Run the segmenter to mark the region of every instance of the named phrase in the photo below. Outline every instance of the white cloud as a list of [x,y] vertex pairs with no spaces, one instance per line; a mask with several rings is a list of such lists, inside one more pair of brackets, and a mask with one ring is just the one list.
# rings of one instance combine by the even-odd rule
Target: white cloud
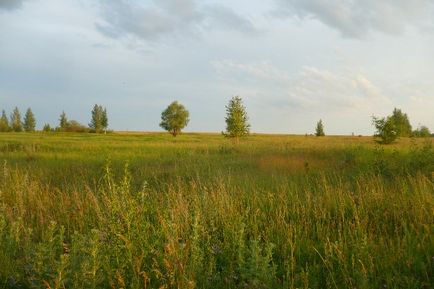
[[320,0],[275,0],[278,5],[278,14],[283,16],[287,15],[294,16],[301,18],[311,18],[316,19],[325,24],[338,30],[346,37],[363,37],[368,33],[372,31],[379,31],[392,34],[400,33],[410,26],[420,26],[423,28],[434,24],[432,16],[434,12],[434,2],[430,0],[386,0],[382,1],[374,0],[355,1],[335,0],[324,1]]
[[[221,77],[228,81],[238,82],[239,85],[252,86],[259,92],[263,101],[268,104],[287,107],[288,106],[297,107],[301,109],[317,110],[326,108],[332,111],[369,109],[371,106],[389,104],[389,100],[376,85],[360,72],[347,70],[333,72],[328,70],[305,66],[298,73],[291,75],[284,71],[266,62],[247,64],[238,63],[231,60],[223,60],[221,61],[213,61],[212,64]],[[251,87],[248,91],[252,91]]]

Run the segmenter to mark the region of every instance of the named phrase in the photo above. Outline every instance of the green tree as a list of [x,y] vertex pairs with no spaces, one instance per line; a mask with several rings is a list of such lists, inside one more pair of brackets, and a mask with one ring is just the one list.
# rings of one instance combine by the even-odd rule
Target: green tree
[[59,118],[59,128],[58,126],[57,130],[62,131],[67,131],[68,125],[68,120],[66,115],[64,111],[63,110]]
[[6,132],[10,131],[9,121],[6,114],[5,110],[2,110],[2,114],[0,120],[0,132]]
[[105,107],[102,113],[102,121],[101,119],[103,130],[104,128],[104,133],[107,133],[108,123],[108,118],[106,109]]
[[22,122],[21,119],[21,115],[19,109],[16,107],[15,107],[11,115],[10,120],[10,126],[13,132],[22,132],[23,130]]
[[24,120],[23,127],[26,132],[34,132],[35,130],[36,124],[36,120],[32,111],[31,108],[28,108],[25,115]]
[[189,122],[189,113],[184,106],[176,101],[174,101],[162,112],[161,119],[160,127],[171,133],[175,137],[182,132],[180,131],[186,127]]
[[316,131],[315,135],[318,136],[325,136],[324,129],[324,128],[321,118],[317,123],[316,127]]
[[396,140],[398,136],[397,134],[395,125],[392,118],[390,116],[386,118],[378,118],[374,116],[372,118],[372,122],[376,129],[376,131],[374,136],[380,138],[379,143],[385,144],[389,144]]
[[226,119],[225,117],[226,125],[226,130],[223,134],[227,137],[234,138],[238,142],[240,137],[248,135],[250,130],[250,125],[248,122],[248,118],[247,114],[246,109],[243,104],[241,97],[237,96],[233,96],[226,107]]
[[95,133],[100,133],[107,130],[108,125],[108,121],[106,109],[104,108],[100,105],[95,104],[91,113],[92,114],[91,119],[91,123],[90,121],[89,126]]
[[409,121],[407,114],[403,113],[400,109],[395,108],[393,111],[392,116],[390,116],[395,126],[395,130],[397,135],[397,137],[407,137],[411,136],[412,132],[412,127]]
[[51,132],[51,127],[48,123],[44,125],[43,128],[43,132]]
[[421,125],[423,126],[421,126],[413,132],[413,136],[418,137],[430,137],[431,135],[431,133],[428,127]]

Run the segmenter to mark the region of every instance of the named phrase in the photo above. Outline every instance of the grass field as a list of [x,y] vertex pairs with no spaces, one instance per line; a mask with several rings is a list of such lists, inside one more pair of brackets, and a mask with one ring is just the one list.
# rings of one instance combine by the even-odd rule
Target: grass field
[[235,145],[218,134],[185,134],[173,139],[169,134],[19,134],[0,134],[0,288],[434,288],[434,150],[431,139],[401,139],[391,146],[379,146],[369,137],[326,137],[263,135],[253,135]]

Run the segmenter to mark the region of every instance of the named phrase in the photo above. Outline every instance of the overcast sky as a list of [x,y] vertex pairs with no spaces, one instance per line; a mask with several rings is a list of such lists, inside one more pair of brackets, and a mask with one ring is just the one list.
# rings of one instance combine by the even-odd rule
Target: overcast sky
[[218,0],[150,0],[136,1],[118,0],[0,0],[0,108],[10,113],[16,105],[24,112],[30,105],[36,116],[40,128],[45,122],[55,126],[63,109],[69,118],[88,124],[92,107],[96,102],[108,108],[110,128],[117,130],[159,130],[160,113],[172,100],[178,100],[189,109],[191,118],[187,131],[224,131],[225,105],[232,96],[240,95],[245,101],[253,132],[311,133],[320,117],[324,122],[326,134],[372,134],[371,115],[386,116],[397,106],[407,113],[413,126],[424,124],[434,131],[434,0],[428,0]]

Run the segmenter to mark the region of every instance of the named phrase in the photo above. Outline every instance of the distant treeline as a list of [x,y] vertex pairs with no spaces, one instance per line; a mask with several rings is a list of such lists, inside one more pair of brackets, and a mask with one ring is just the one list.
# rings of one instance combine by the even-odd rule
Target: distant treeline
[[[44,125],[42,131],[47,132],[81,132],[106,133],[108,128],[108,118],[106,108],[104,108],[100,105],[95,104],[91,112],[91,120],[88,126],[82,124],[75,120],[69,120],[63,110],[59,117],[59,125],[56,127],[51,127],[48,123]],[[0,120],[0,132],[32,132],[36,131],[36,119],[30,107],[28,108],[23,119],[19,110],[16,106],[8,119],[5,109],[2,113]]]
[[[434,136],[426,126],[422,125],[413,131],[408,116],[399,109],[395,108],[390,116],[380,118],[373,116],[372,122],[376,129],[375,136],[379,138],[379,142],[385,144],[391,143],[399,137],[425,137]],[[100,105],[95,104],[91,112],[91,120],[88,126],[82,124],[75,120],[68,120],[64,111],[60,114],[58,127],[52,127],[48,124],[44,125],[42,131],[47,132],[83,132],[106,133],[108,128],[108,118],[106,109]],[[226,122],[227,126],[226,131],[222,133],[227,137],[238,138],[249,134],[250,126],[248,119],[246,110],[239,96],[234,96],[226,107]],[[2,111],[2,115],[0,119],[0,132],[35,132],[36,120],[31,108],[28,108],[23,119],[19,110],[16,106],[8,119],[5,110]],[[173,101],[162,113],[162,121],[159,125],[176,137],[181,131],[189,123],[189,112],[184,106],[176,101]],[[315,136],[325,136],[323,120],[319,119],[315,128]]]

